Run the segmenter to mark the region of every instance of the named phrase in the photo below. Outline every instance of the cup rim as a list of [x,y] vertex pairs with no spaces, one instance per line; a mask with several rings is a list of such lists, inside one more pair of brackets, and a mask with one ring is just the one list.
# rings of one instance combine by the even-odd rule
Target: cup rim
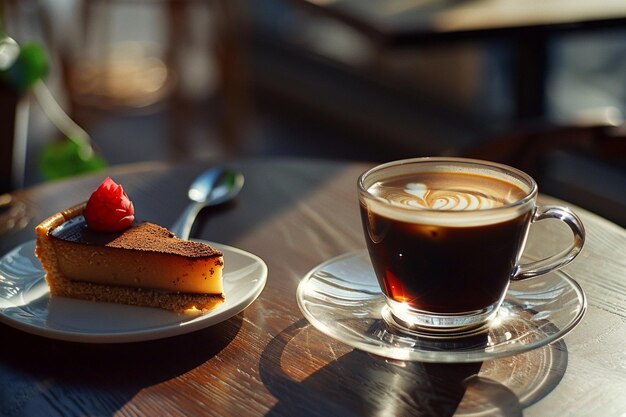
[[[522,178],[530,184],[530,188],[524,197],[514,202],[497,207],[484,209],[475,209],[459,211],[457,210],[448,210],[425,208],[420,208],[419,211],[423,213],[447,213],[459,215],[463,213],[474,212],[488,213],[511,209],[526,205],[529,201],[534,200],[538,193],[538,186],[535,180],[528,174],[518,169],[508,165],[496,162],[471,158],[457,157],[418,157],[391,161],[377,165],[365,171],[358,177],[357,184],[360,194],[365,194],[367,197],[382,203],[389,203],[386,199],[371,194],[364,185],[365,178],[375,172],[394,166],[428,162],[433,163],[442,162],[480,165],[491,168],[495,168],[509,172],[517,176]],[[405,212],[415,212],[415,208],[410,208],[394,206],[394,210],[399,210]]]

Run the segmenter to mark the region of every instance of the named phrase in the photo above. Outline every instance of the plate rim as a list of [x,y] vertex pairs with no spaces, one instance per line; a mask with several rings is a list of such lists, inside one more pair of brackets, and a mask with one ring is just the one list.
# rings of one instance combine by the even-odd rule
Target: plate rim
[[[167,338],[189,333],[216,325],[235,316],[252,304],[260,295],[264,289],[267,282],[268,268],[264,260],[257,255],[236,247],[212,241],[192,239],[196,241],[206,243],[225,253],[236,253],[252,260],[260,268],[259,275],[249,280],[251,284],[249,289],[242,295],[239,301],[225,309],[220,309],[220,305],[209,312],[191,318],[175,312],[170,313],[180,317],[180,319],[156,328],[137,329],[115,332],[91,332],[57,329],[26,322],[4,313],[7,308],[0,307],[0,322],[21,331],[46,338],[71,342],[109,344],[139,342]],[[30,244],[34,244],[36,240],[30,240],[16,246],[1,256],[0,260],[23,247]],[[151,307],[131,306],[123,306],[126,307],[146,309]],[[43,269],[37,282],[44,280]],[[46,291],[43,296],[51,297],[46,284]],[[39,264],[38,260],[33,254],[33,259]]]
[[[473,363],[521,354],[557,342],[578,326],[585,316],[588,308],[588,302],[587,297],[583,289],[577,281],[562,269],[549,272],[560,275],[574,290],[578,294],[581,301],[579,305],[580,311],[565,329],[561,329],[553,335],[539,342],[524,344],[518,349],[512,351],[484,352],[480,355],[469,352],[457,352],[451,357],[450,352],[418,350],[409,351],[403,348],[393,349],[388,349],[384,352],[370,345],[359,341],[354,337],[349,335],[345,339],[340,339],[328,329],[327,325],[312,314],[303,304],[303,295],[306,285],[314,274],[331,264],[350,258],[359,256],[365,258],[368,263],[367,249],[358,249],[338,255],[315,266],[305,274],[298,284],[296,295],[296,300],[299,308],[306,319],[318,330],[327,336],[344,344],[377,356],[395,360],[418,361],[432,363]],[[541,279],[541,275],[536,278]]]

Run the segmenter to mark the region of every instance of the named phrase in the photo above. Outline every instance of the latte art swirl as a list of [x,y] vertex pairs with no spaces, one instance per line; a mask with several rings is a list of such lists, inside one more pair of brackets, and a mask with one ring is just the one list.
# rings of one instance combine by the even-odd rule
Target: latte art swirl
[[432,169],[417,170],[407,173],[387,176],[378,174],[376,178],[366,182],[366,189],[360,192],[359,198],[361,205],[372,218],[382,218],[417,225],[423,230],[432,231],[430,227],[467,227],[484,226],[504,222],[516,218],[533,203],[531,185],[499,171],[450,169],[450,172],[441,167],[437,166]]
[[412,182],[407,184],[402,188],[396,186],[392,187],[386,186],[380,183],[375,184],[370,188],[370,192],[380,197],[385,199],[395,206],[408,208],[438,210],[447,211],[459,211],[482,210],[494,208],[505,205],[508,202],[500,196],[489,195],[489,190],[481,190],[479,186],[473,187],[463,187],[463,189],[446,188],[432,189],[425,184]]

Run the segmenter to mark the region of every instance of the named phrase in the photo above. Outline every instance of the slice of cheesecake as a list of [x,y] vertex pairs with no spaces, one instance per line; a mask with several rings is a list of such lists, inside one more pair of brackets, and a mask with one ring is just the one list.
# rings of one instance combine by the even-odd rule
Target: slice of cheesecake
[[104,233],[90,230],[82,216],[85,202],[51,216],[36,227],[36,255],[40,260],[52,295],[92,300],[162,308],[179,312],[209,311],[224,301],[222,281],[223,254],[206,244],[178,239],[175,235],[163,227],[150,223],[135,224],[123,231]]

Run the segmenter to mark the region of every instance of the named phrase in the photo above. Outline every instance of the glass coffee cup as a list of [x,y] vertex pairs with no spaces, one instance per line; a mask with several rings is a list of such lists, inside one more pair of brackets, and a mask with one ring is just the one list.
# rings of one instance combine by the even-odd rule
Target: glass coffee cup
[[[583,224],[569,208],[553,206],[537,206],[538,184],[527,174],[514,168],[496,163],[471,159],[438,157],[401,160],[377,166],[363,173],[358,180],[358,187],[361,217],[370,258],[381,289],[387,301],[382,314],[388,324],[410,333],[451,336],[474,333],[488,327],[489,321],[495,317],[511,281],[532,278],[565,266],[575,258],[583,247],[585,236]],[[534,262],[522,263],[521,259],[530,225],[548,218],[563,221],[574,233],[571,245],[559,253]]]

